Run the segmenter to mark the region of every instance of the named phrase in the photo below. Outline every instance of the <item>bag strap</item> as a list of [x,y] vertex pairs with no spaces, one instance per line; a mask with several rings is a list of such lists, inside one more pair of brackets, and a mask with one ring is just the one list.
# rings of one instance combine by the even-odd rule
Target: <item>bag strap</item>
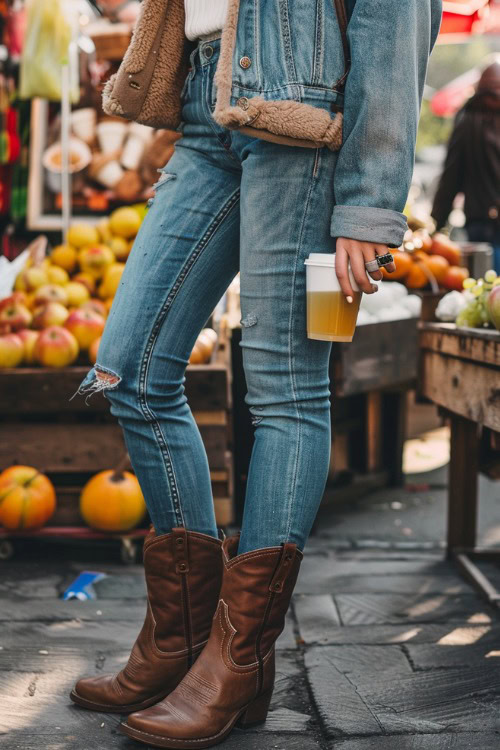
[[341,35],[345,65],[344,74],[339,78],[334,87],[339,93],[343,92],[347,78],[351,65],[350,51],[347,33],[348,20],[346,8],[345,4],[345,0],[334,0],[335,8]]

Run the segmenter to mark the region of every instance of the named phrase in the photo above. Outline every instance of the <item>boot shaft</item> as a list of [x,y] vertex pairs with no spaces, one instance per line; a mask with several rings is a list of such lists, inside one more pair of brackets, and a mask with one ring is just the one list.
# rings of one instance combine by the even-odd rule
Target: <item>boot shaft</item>
[[210,630],[212,617],[217,604],[222,578],[221,541],[200,533],[187,531],[183,528],[177,528],[168,534],[155,536],[153,532],[148,535],[144,547],[144,565],[149,606],[154,623],[154,640],[159,650],[173,652],[193,648],[207,640]]
[[231,657],[237,665],[248,665],[262,660],[272,647],[284,628],[285,618],[298,575],[303,556],[294,543],[286,543],[280,547],[267,548],[237,555],[238,537],[233,537],[224,542],[222,555],[224,567],[222,588],[219,599],[219,607],[225,606],[228,618],[235,633],[231,640]]

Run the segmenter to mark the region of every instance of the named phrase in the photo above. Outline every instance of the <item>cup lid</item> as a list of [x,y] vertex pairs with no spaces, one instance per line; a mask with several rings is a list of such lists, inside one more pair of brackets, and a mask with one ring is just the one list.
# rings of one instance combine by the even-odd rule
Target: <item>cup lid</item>
[[336,252],[330,253],[311,253],[308,257],[304,262],[305,265],[310,265],[326,267],[335,267],[336,261]]

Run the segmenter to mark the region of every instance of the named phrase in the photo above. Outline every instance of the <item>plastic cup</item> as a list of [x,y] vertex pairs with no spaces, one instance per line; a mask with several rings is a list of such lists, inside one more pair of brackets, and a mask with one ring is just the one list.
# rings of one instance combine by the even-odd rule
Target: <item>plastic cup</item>
[[114,152],[121,148],[127,131],[127,124],[116,121],[103,121],[98,124],[96,129],[99,143],[102,153],[106,154]]
[[121,159],[121,164],[128,170],[136,170],[138,167],[147,144],[152,137],[153,131],[150,127],[142,125],[138,123],[133,123],[130,125],[128,137],[125,144]]
[[73,111],[71,114],[71,124],[73,132],[80,139],[87,143],[91,143],[95,137],[96,121],[97,116],[95,110],[91,108],[84,108]]
[[336,255],[332,253],[311,253],[306,261],[307,319],[307,338],[326,341],[351,342],[354,334],[362,293],[357,284],[349,267],[349,273],[350,283],[354,293],[352,303],[348,303],[342,291],[335,271]]

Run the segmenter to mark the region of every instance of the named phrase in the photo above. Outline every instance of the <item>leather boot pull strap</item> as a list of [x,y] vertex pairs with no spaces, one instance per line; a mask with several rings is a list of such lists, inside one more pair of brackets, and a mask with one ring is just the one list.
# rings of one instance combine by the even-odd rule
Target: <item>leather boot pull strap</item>
[[173,551],[176,569],[176,572],[180,574],[185,574],[189,572],[189,565],[188,542],[186,529],[182,527],[172,529],[173,539]]
[[276,593],[281,593],[285,582],[291,570],[297,551],[297,547],[295,543],[285,543],[284,545],[279,564],[269,586],[269,591]]

